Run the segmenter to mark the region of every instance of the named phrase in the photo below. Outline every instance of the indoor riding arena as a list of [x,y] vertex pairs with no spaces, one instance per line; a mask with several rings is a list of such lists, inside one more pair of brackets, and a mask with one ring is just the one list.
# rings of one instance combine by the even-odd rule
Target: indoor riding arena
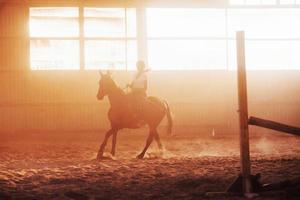
[[239,200],[246,199],[269,200],[300,200],[300,0],[0,0],[0,200],[212,200]]

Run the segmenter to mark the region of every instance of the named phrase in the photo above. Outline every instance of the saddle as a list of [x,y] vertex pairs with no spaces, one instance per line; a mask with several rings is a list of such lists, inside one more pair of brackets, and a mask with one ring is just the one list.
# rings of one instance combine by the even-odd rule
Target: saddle
[[128,93],[127,95],[128,109],[130,114],[130,118],[132,118],[133,123],[140,127],[145,124],[145,118],[144,120],[145,114],[144,116],[145,107],[147,103],[147,99],[146,95],[137,94],[133,93]]

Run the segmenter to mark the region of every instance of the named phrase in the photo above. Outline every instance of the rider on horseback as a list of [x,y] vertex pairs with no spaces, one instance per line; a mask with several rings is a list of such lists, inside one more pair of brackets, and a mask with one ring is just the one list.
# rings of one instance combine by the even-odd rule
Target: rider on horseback
[[135,75],[133,80],[131,84],[130,84],[127,86],[131,88],[131,92],[129,93],[129,97],[133,103],[132,108],[134,116],[134,118],[138,118],[141,114],[143,109],[143,106],[146,100],[147,95],[146,91],[148,86],[147,73],[148,70],[146,69],[144,61],[138,61],[136,65],[137,69],[137,73]]
[[146,64],[142,61],[138,61],[136,65],[137,69],[137,73],[136,73],[132,82],[129,86],[131,88],[131,92],[135,94],[135,95],[142,96],[146,97],[146,92],[148,84],[147,83],[147,76],[146,72],[149,70],[146,70],[145,65]]
[[[157,129],[163,118],[166,116],[168,120],[167,130],[169,135],[171,134],[173,122],[170,109],[167,101],[156,97],[146,97],[147,83],[145,64],[141,61],[137,63],[138,71],[131,85],[132,91],[131,93],[127,94],[119,87],[117,85],[109,73],[104,74],[100,72],[101,77],[100,77],[97,95],[97,99],[101,100],[107,95],[110,105],[110,107],[107,115],[110,122],[110,128],[106,133],[97,155],[97,159],[103,158],[103,154],[108,140],[112,135],[112,148],[111,153],[114,157],[118,131],[125,128],[135,129],[141,127],[142,124],[148,125],[149,133],[144,149],[136,158],[143,158],[148,148],[154,139],[158,143],[158,147],[162,150],[162,146]],[[139,113],[134,116],[134,108],[136,111],[139,107]],[[132,99],[138,100],[134,104]],[[130,96],[134,98],[129,99]]]

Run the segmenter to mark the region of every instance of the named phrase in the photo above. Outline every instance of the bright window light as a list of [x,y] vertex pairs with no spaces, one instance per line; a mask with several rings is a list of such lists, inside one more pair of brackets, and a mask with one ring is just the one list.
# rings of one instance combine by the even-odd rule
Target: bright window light
[[30,36],[33,37],[78,37],[79,35],[78,9],[79,8],[30,8]]
[[225,9],[185,9],[151,8],[147,10],[147,25],[148,37],[202,37],[200,36],[209,37],[225,37]]
[[228,29],[230,37],[235,37],[235,32],[241,30],[245,30],[247,38],[268,39],[286,39],[299,38],[300,32],[300,9],[294,9],[284,8],[272,9],[268,8],[264,9],[228,9]]
[[276,0],[262,0],[262,4],[265,5],[276,5],[277,1],[276,3]]
[[[149,68],[156,70],[232,69],[236,69],[235,33],[240,30],[245,31],[246,41],[246,61],[248,69],[262,70],[291,69],[300,69],[300,8],[258,8],[249,6],[244,8],[220,8],[216,9],[206,8],[150,8],[146,9],[147,23],[147,52]],[[137,58],[136,8],[84,8],[84,14],[83,18],[84,26],[83,35],[79,35],[79,8],[59,7],[36,8],[30,8],[30,64],[32,70],[80,70],[81,57],[80,52],[84,52],[84,69],[134,69]],[[264,5],[272,0],[261,0]],[[80,39],[84,40],[83,47],[80,46]]]
[[280,4],[287,5],[295,4],[295,0],[280,0]]
[[154,70],[180,70],[203,69],[226,69],[226,41],[222,40],[148,40],[148,54],[149,66]]
[[81,37],[79,34],[79,8],[59,7],[43,7],[39,8],[30,8],[30,55],[31,69],[36,70],[61,70],[80,69],[80,38],[84,40],[84,69],[105,69],[110,68],[126,70],[134,67],[137,59],[136,30],[136,11],[132,8],[93,8],[95,7],[84,8],[84,33]]
[[30,65],[32,70],[52,70],[79,69],[79,35],[78,8],[52,8],[30,8],[30,18],[29,22],[30,26]]
[[261,4],[261,0],[246,0],[246,4],[249,5],[260,5]]
[[[260,70],[281,70],[300,69],[299,53],[300,47],[300,42],[280,41],[246,41],[245,45],[246,49],[246,63],[247,69]],[[229,44],[229,69],[236,69],[237,64],[236,61],[236,42],[232,40]]]
[[245,4],[245,0],[230,0],[230,4],[233,5],[244,5]]
[[300,57],[300,42],[299,38],[300,32],[300,9],[281,8],[283,9],[228,9],[228,23],[229,37],[233,38],[229,43],[229,49],[228,50],[229,54],[228,61],[230,69],[236,69],[236,57],[235,40],[234,40],[236,31],[241,30],[245,30],[246,46],[246,64],[248,69],[262,70],[269,69],[267,70],[286,69],[300,69],[300,60],[295,58]]
[[30,41],[30,50],[31,70],[66,70],[79,69],[79,44],[77,40],[59,40],[39,39],[35,39]]
[[[130,69],[135,67],[136,59],[137,61],[136,55],[137,49],[136,44],[136,40],[127,41],[127,48],[126,43],[124,40],[116,40],[112,41],[110,40],[85,40],[85,51],[86,69],[111,69],[122,70],[126,69],[125,61],[127,61],[128,68]],[[126,55],[125,47],[128,50]],[[127,55],[127,59],[126,58]]]
[[277,4],[277,0],[230,0],[230,5],[275,5]]
[[127,9],[125,12],[125,8],[84,8],[85,37],[125,37],[127,34],[127,37],[136,37],[135,14],[135,9]]
[[137,59],[136,30],[136,10],[132,8],[84,8],[84,15],[85,51],[85,69],[129,69],[134,68]]
[[148,58],[149,65],[153,70],[196,69],[226,69],[226,32],[225,9],[185,9],[163,8],[149,8],[147,11]]

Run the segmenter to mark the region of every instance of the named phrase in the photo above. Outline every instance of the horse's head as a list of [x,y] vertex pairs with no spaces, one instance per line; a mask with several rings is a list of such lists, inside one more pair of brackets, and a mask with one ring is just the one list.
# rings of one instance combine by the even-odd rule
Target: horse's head
[[101,71],[100,73],[99,88],[98,87],[97,99],[100,100],[101,100],[113,90],[116,86],[111,76],[111,73],[109,71],[105,74],[104,75]]

